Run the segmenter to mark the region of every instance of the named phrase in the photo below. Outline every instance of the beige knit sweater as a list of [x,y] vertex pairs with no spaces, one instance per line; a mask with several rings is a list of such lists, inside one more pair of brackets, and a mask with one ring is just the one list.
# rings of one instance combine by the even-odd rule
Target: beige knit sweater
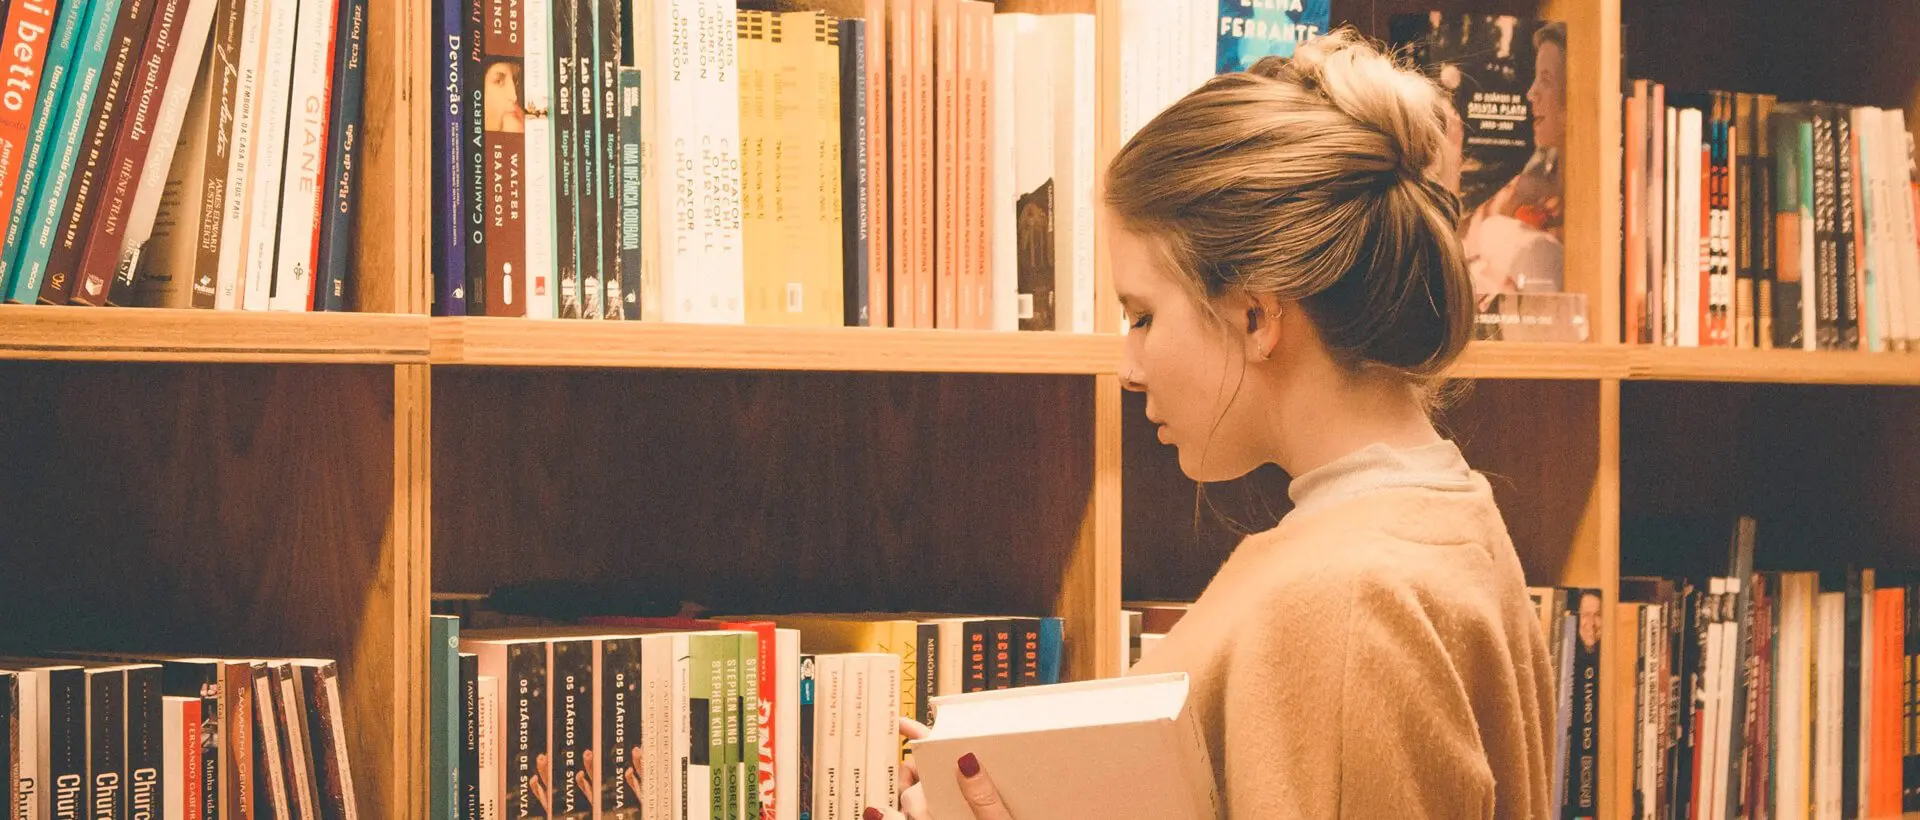
[[1545,727],[1552,726],[1546,649],[1513,546],[1486,482],[1461,464],[1457,481],[1401,481],[1353,469],[1320,487],[1272,530],[1249,537],[1239,546],[1189,612],[1132,673],[1184,671],[1191,676],[1193,701],[1207,735],[1221,796],[1231,818],[1542,818],[1550,815]]

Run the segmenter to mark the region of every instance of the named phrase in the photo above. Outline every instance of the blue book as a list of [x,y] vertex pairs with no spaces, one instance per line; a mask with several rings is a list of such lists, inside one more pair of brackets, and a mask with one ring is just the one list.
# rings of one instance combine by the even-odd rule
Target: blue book
[[318,263],[315,310],[342,311],[346,309],[345,289],[352,265],[358,197],[358,171],[364,127],[363,108],[368,0],[344,0],[336,38],[329,138]]
[[467,56],[463,44],[466,20],[465,5],[458,0],[433,0],[433,17],[437,29],[432,52],[435,108],[431,123],[432,140],[431,183],[436,199],[431,213],[431,234],[437,249],[431,260],[436,291],[433,310],[436,315],[461,316],[468,314],[466,247],[463,241],[467,186],[464,114],[466,110],[463,76]]
[[55,238],[56,228],[74,178],[88,116],[101,83],[104,64],[112,42],[112,34],[120,15],[121,0],[96,0],[90,11],[83,45],[72,65],[73,80],[56,121],[59,126],[47,151],[47,176],[38,188],[15,254],[11,253],[7,301],[31,304],[38,300]]
[[459,619],[455,616],[433,615],[431,619],[429,654],[430,685],[429,816],[430,820],[459,820],[459,777],[461,709],[459,670]]
[[[25,145],[26,153],[11,210],[8,216],[4,241],[0,243],[0,301],[17,301],[31,303],[37,298],[40,284],[37,280],[15,289],[14,263],[26,232],[25,227],[35,202],[43,164],[47,156],[53,124],[60,122],[75,60],[90,19],[91,0],[70,0],[58,13],[42,71],[42,83],[32,116],[29,134]],[[24,298],[14,298],[16,290],[26,294]]]
[[1219,0],[1219,20],[1215,29],[1217,33],[1216,69],[1222,74],[1246,70],[1266,56],[1291,57],[1299,43],[1325,33],[1330,27],[1330,0]]
[[1061,617],[1044,617],[1040,619],[1039,642],[1039,660],[1036,684],[1042,685],[1059,683],[1064,639],[1063,633],[1064,623]]

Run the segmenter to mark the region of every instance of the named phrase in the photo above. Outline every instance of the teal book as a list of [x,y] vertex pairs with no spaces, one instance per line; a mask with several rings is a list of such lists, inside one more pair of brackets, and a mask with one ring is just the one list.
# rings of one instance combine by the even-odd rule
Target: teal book
[[8,290],[4,300],[31,304],[37,300],[55,239],[56,226],[70,191],[88,117],[101,82],[104,65],[122,4],[121,0],[93,0],[82,50],[76,56],[71,69],[72,81],[56,122],[60,126],[47,149],[45,179],[38,185],[18,247],[9,255]]
[[619,248],[622,310],[624,319],[635,320],[642,318],[640,301],[642,265],[641,215],[642,211],[641,170],[642,130],[641,112],[642,74],[639,68],[621,68],[619,72],[620,204],[620,239]]
[[[34,281],[15,288],[14,263],[33,206],[54,124],[62,121],[66,92],[70,85],[74,62],[90,20],[91,0],[71,0],[59,10],[50,39],[50,46],[42,70],[42,83],[34,109],[14,201],[7,217],[4,241],[0,241],[0,301],[22,301],[30,303],[37,297],[40,282]],[[16,291],[27,294],[24,299],[13,298]]]
[[454,616],[434,615],[431,620],[429,649],[430,695],[429,803],[431,820],[459,820],[459,758],[462,702],[459,689],[459,619]]
[[1063,630],[1064,623],[1061,617],[1042,617],[1039,624],[1039,660],[1036,684],[1043,685],[1059,683],[1064,641]]

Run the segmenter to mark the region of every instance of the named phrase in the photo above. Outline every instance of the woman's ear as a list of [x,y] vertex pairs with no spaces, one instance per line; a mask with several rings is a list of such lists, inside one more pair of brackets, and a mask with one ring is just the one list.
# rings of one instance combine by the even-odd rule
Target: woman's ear
[[1248,358],[1255,361],[1266,361],[1272,357],[1282,342],[1283,330],[1282,318],[1288,304],[1273,295],[1245,295],[1239,309],[1244,320]]

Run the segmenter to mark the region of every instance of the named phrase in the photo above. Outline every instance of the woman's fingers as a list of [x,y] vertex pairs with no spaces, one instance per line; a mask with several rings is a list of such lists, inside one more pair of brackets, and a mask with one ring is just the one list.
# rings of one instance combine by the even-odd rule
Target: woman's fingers
[[927,806],[923,787],[917,786],[907,790],[902,794],[900,803],[901,811],[909,820],[931,820]]
[[972,810],[975,820],[1012,820],[1012,816],[998,794],[991,778],[980,765],[978,759],[970,752],[959,758],[955,776],[963,796]]
[[910,740],[925,739],[930,733],[930,728],[910,718],[899,717],[899,733]]

